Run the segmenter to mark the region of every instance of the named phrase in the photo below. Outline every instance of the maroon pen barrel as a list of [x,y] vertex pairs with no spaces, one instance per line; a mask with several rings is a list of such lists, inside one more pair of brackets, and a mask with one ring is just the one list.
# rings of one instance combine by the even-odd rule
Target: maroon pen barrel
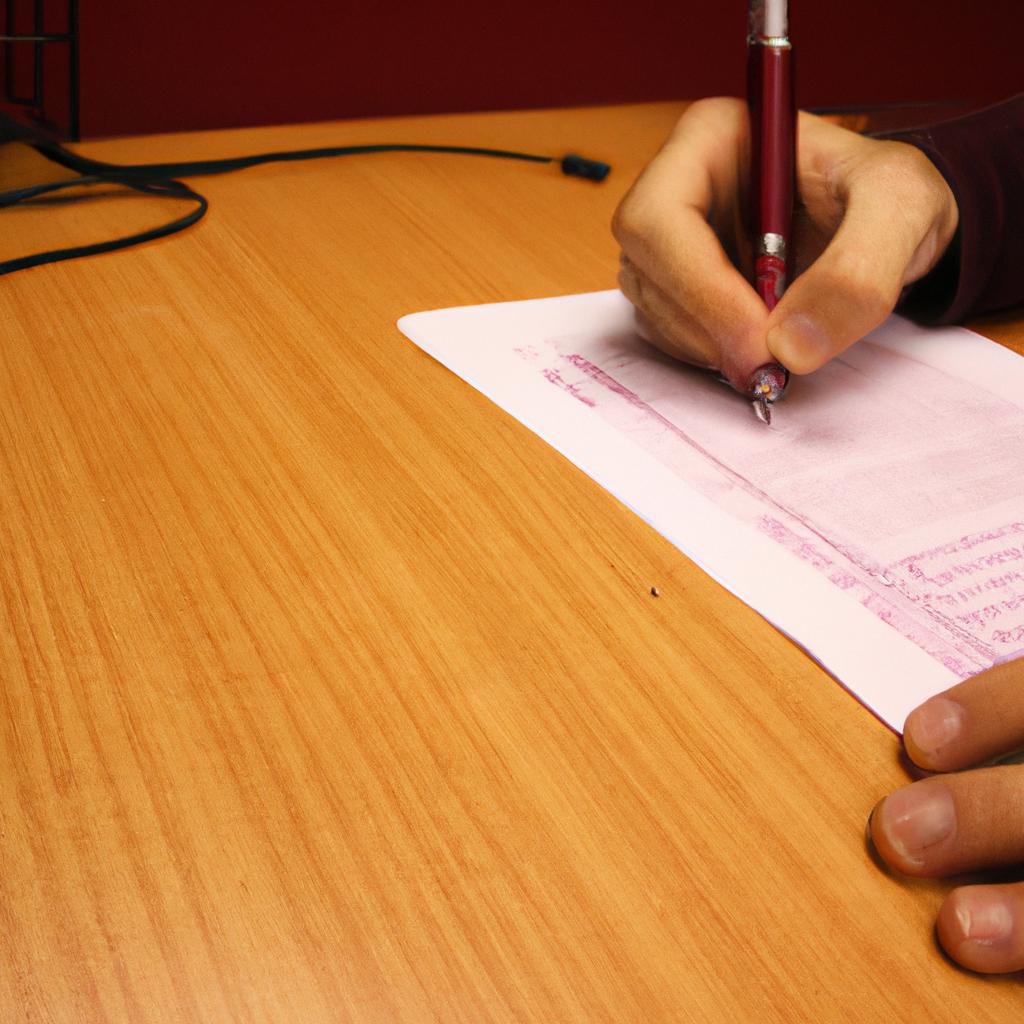
[[774,46],[752,41],[749,47],[748,79],[752,153],[750,190],[751,210],[751,230],[757,243],[766,234],[776,234],[789,243],[795,186],[796,132],[792,52],[789,46]]

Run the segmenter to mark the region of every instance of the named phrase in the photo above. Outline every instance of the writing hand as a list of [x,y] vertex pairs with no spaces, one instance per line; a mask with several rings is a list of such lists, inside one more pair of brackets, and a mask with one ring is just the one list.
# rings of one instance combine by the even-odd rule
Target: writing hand
[[[959,771],[1024,747],[1024,659],[992,668],[924,703],[908,716],[903,737],[908,755],[920,767],[943,774],[915,782],[892,793],[875,808],[870,821],[870,837],[882,860],[905,875],[937,877],[999,866],[1024,864],[1024,765],[1015,764]],[[963,885],[951,891],[938,913],[937,931],[940,942],[953,959],[976,972],[994,973],[1024,970],[1024,883]]]
[[795,280],[770,316],[749,283],[752,264],[744,216],[749,148],[748,114],[744,102],[733,99],[709,99],[693,103],[617,209],[612,228],[621,248],[620,288],[636,307],[638,331],[666,353],[696,365],[718,369],[741,391],[754,368],[776,359],[797,374],[815,370],[881,323],[894,308],[904,287],[925,275],[937,262],[955,233],[958,217],[955,199],[941,174],[921,151],[905,143],[871,140],[805,113],[798,123],[798,205],[794,213]]

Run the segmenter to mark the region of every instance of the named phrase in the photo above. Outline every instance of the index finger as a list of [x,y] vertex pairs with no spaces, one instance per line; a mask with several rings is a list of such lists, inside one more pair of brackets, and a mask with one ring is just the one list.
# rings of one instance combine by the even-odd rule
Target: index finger
[[707,342],[700,347],[719,353],[719,369],[741,390],[754,369],[771,360],[765,340],[767,312],[756,293],[730,260],[720,236],[729,240],[742,238],[739,216],[740,174],[748,131],[745,105],[739,100],[708,100],[693,104],[681,118],[676,129],[624,199],[614,219],[613,230],[626,255],[686,315],[685,329],[701,332]]

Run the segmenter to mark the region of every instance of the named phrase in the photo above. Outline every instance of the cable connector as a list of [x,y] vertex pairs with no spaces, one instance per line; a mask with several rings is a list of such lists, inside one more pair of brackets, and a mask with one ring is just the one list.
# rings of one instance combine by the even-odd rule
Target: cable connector
[[570,154],[563,157],[561,161],[561,169],[564,174],[579,177],[598,182],[603,182],[612,169],[609,164],[576,155]]

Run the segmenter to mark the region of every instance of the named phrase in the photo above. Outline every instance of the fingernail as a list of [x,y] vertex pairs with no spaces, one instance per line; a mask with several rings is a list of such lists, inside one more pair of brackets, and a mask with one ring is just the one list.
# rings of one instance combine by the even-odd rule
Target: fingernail
[[865,847],[868,855],[877,868],[887,872],[891,869],[881,856],[875,844],[872,832],[872,825],[877,808],[877,805],[869,815],[866,823],[865,832]]
[[928,757],[934,756],[961,734],[965,710],[958,704],[945,698],[938,697],[929,700],[910,713],[904,727],[904,739],[919,752]]
[[891,847],[904,862],[916,866],[922,866],[925,862],[923,854],[929,848],[940,842],[952,833],[956,824],[955,809],[950,791],[942,782],[929,780],[899,789],[883,801],[876,812],[879,827]]
[[833,353],[833,346],[830,338],[816,321],[805,314],[795,313],[788,317],[780,324],[769,331],[766,340],[767,346],[772,355],[787,368],[800,372],[807,372],[818,367],[828,360]]
[[964,938],[984,944],[994,944],[1006,940],[1011,935],[1014,924],[1013,911],[1005,900],[994,894],[973,893],[967,890],[959,898],[955,912],[956,917]]

